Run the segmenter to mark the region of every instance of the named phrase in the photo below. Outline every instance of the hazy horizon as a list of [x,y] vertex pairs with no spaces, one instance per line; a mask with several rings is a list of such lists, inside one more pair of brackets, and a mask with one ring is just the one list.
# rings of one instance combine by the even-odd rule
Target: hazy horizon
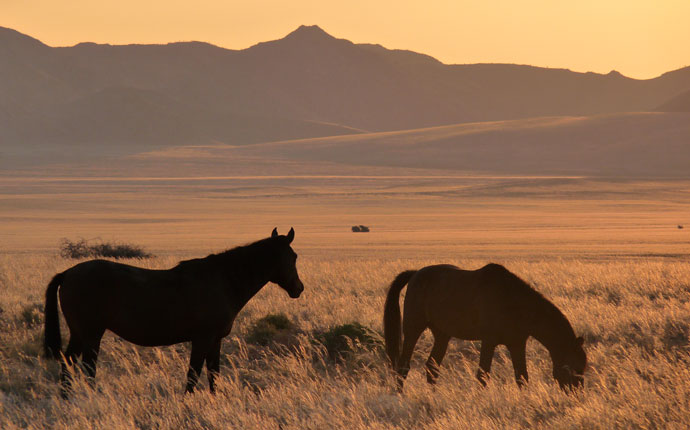
[[684,22],[684,17],[690,16],[690,3],[671,0],[626,2],[615,0],[602,5],[598,2],[588,1],[575,4],[535,4],[502,2],[498,5],[460,4],[430,6],[381,2],[374,5],[344,4],[315,5],[305,0],[294,2],[288,7],[279,3],[265,2],[259,5],[238,5],[206,0],[191,11],[183,4],[149,2],[144,6],[129,0],[113,5],[95,5],[81,0],[57,4],[40,0],[31,4],[13,3],[0,5],[1,25],[32,36],[51,46],[70,46],[83,42],[118,44],[161,44],[179,41],[200,41],[231,49],[244,49],[263,41],[279,39],[301,25],[317,25],[333,36],[359,43],[378,43],[390,49],[405,49],[430,55],[446,64],[505,63],[567,69],[579,72],[609,73],[612,69],[635,79],[651,78],[689,65],[685,43],[690,37],[690,28]]

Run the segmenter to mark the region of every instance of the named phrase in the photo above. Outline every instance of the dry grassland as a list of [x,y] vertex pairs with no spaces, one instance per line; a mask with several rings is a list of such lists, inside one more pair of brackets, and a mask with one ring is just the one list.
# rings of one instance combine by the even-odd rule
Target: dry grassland
[[[419,178],[414,179],[314,178],[85,181],[2,179],[0,214],[0,428],[147,429],[315,429],[640,428],[686,428],[690,418],[690,231],[689,183],[596,182],[580,179]],[[76,263],[57,256],[59,238],[97,238],[138,243],[159,257],[132,264],[167,269],[181,259],[202,255],[266,236],[276,224],[282,233],[292,225],[297,231],[294,247],[301,256],[297,267],[307,290],[295,301],[274,285],[267,285],[240,314],[230,336],[224,342],[218,395],[212,396],[203,388],[193,395],[182,395],[189,347],[139,348],[106,333],[101,350],[95,388],[79,378],[71,400],[61,400],[58,394],[58,365],[41,357],[43,293],[50,276]],[[517,389],[506,349],[498,348],[489,387],[481,389],[474,376],[478,363],[477,343],[452,341],[437,387],[427,386],[422,369],[432,342],[429,334],[419,342],[404,394],[397,395],[384,358],[376,352],[361,350],[343,363],[335,364],[311,341],[313,332],[356,320],[380,333],[385,288],[397,272],[443,261],[475,269],[490,261],[501,263],[534,285],[563,311],[579,334],[584,335],[590,363],[583,393],[564,395],[551,378],[550,360],[544,348],[532,339],[528,344],[529,386]],[[249,345],[245,339],[253,322],[268,313],[284,313],[303,330],[295,351]],[[352,234],[348,229],[353,224],[371,225],[372,233]]]

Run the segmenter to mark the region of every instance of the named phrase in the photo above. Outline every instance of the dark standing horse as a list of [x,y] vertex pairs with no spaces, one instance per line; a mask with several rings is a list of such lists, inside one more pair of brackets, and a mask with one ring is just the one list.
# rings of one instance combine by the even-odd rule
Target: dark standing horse
[[70,331],[70,340],[62,362],[61,380],[63,397],[67,395],[70,384],[69,366],[81,355],[87,376],[95,378],[97,357],[102,336],[106,329],[133,343],[144,346],[159,346],[191,341],[192,348],[186,388],[186,392],[193,392],[205,360],[207,369],[210,391],[215,392],[214,379],[219,370],[221,340],[230,333],[234,319],[246,303],[268,282],[277,283],[293,298],[299,297],[304,288],[296,269],[297,254],[289,247],[294,238],[294,228],[285,236],[279,236],[275,228],[271,237],[204,258],[183,261],[169,270],[150,270],[103,260],[92,260],[78,264],[54,277],[47,288],[45,312],[45,351],[49,355],[61,360],[61,340],[58,309],[58,286],[62,311]]
[[[419,337],[426,328],[430,328],[434,337],[434,343],[427,365],[427,381],[433,384],[438,376],[439,368],[451,337],[469,340],[481,340],[480,361],[477,377],[484,386],[489,373],[495,347],[501,344],[506,345],[512,358],[517,384],[521,386],[528,381],[525,354],[527,338],[533,336],[548,349],[553,363],[553,375],[561,388],[581,387],[587,360],[582,346],[584,338],[576,336],[568,320],[554,305],[521,279],[500,265],[489,264],[481,269],[468,271],[449,265],[428,266],[418,271],[406,271],[399,274],[392,283],[388,292],[384,312],[384,328],[387,353],[397,374],[400,390],[408,372],[414,347]],[[404,303],[404,317],[401,324],[399,297],[401,290],[409,283]],[[404,336],[404,341],[400,352],[401,331]]]

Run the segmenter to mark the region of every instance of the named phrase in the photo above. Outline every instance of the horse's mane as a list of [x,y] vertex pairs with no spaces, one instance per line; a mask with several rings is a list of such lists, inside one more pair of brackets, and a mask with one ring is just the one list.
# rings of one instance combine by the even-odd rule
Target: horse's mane
[[228,249],[219,253],[211,254],[205,257],[183,260],[178,263],[173,269],[190,269],[221,265],[226,266],[228,260],[232,260],[236,264],[244,265],[249,264],[253,264],[257,261],[264,261],[262,256],[269,253],[271,249],[265,245],[272,243],[272,238],[270,237],[247,244]]
[[511,289],[519,291],[527,297],[531,305],[535,311],[540,311],[543,315],[547,316],[552,324],[556,325],[562,330],[568,333],[572,334],[573,340],[576,336],[570,323],[563,313],[546,297],[527,282],[500,264],[491,263],[479,269],[487,273],[490,278],[503,283]]

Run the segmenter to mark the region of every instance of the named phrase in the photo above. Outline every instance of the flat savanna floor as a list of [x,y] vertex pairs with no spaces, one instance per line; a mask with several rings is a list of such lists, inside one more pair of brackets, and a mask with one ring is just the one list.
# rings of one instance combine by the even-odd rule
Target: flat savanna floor
[[[282,174],[178,177],[169,174],[137,177],[7,175],[0,178],[0,428],[208,428],[315,429],[342,428],[686,428],[690,410],[690,181],[629,180],[574,177],[493,177],[392,169],[382,172],[314,172],[300,176]],[[156,258],[126,263],[155,268],[170,268],[181,259],[202,256],[268,236],[274,226],[283,234],[294,226],[298,268],[307,290],[295,301],[274,285],[267,286],[244,308],[224,345],[219,394],[211,397],[203,388],[190,397],[182,395],[188,357],[188,347],[138,348],[107,334],[102,344],[96,387],[78,379],[72,399],[60,400],[57,387],[58,366],[41,355],[44,290],[52,275],[77,263],[57,255],[61,238],[142,244]],[[419,342],[405,391],[398,395],[381,352],[360,350],[347,362],[333,363],[313,341],[313,334],[354,320],[380,333],[385,288],[399,271],[436,263],[452,263],[471,270],[490,262],[501,263],[536,287],[566,314],[578,334],[583,334],[590,363],[583,392],[569,395],[560,391],[552,379],[549,355],[534,339],[528,343],[529,386],[519,391],[514,382],[508,352],[498,348],[489,387],[481,389],[474,376],[478,363],[477,342],[452,341],[436,387],[426,385],[423,368],[433,338],[427,333]],[[301,329],[295,352],[249,344],[246,339],[254,321],[269,313],[284,313]],[[351,233],[351,225],[369,225],[370,233]],[[63,344],[68,333],[63,323]]]

